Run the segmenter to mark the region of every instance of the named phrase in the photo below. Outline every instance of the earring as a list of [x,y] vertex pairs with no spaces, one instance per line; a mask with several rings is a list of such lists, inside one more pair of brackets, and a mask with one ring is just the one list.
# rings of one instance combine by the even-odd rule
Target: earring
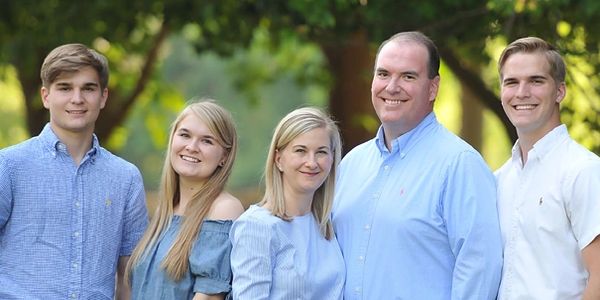
[[222,160],[219,164],[220,167],[223,167],[225,164],[224,160],[223,162]]

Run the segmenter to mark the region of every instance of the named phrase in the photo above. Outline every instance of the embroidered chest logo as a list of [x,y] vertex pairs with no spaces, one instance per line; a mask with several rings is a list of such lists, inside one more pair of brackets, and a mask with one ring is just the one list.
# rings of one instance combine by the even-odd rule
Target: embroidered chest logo
[[109,199],[106,199],[105,201],[105,205],[106,207],[110,207],[112,203],[113,202]]
[[543,197],[540,197],[539,202],[538,203],[540,207],[543,203]]

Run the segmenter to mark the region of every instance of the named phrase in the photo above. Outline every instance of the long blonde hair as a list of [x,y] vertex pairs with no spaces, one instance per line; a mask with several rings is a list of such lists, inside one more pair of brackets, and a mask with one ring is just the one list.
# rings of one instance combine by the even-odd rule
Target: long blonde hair
[[172,139],[179,124],[186,116],[193,114],[201,120],[215,136],[217,142],[224,148],[226,155],[224,166],[218,166],[214,172],[195,194],[186,208],[182,224],[173,244],[160,265],[174,281],[180,280],[188,270],[188,260],[194,243],[200,230],[202,223],[214,201],[224,189],[231,172],[237,150],[237,135],[233,120],[229,112],[210,99],[204,99],[201,101],[189,104],[179,115],[171,126],[168,146],[162,173],[159,191],[158,204],[153,217],[145,233],[133,252],[126,269],[127,279],[133,267],[147,256],[150,250],[158,241],[166,229],[170,226],[175,207],[178,205],[180,193],[179,186],[179,176],[173,168],[169,158],[172,151]]
[[318,222],[322,236],[329,240],[333,235],[333,229],[330,217],[332,207],[336,174],[337,167],[341,158],[341,140],[338,127],[335,123],[329,116],[319,109],[314,107],[304,107],[292,111],[281,120],[275,129],[270,146],[265,168],[265,193],[260,205],[269,202],[272,214],[285,220],[291,220],[286,214],[285,202],[283,190],[283,178],[281,173],[277,167],[275,161],[277,151],[282,151],[293,140],[300,135],[317,128],[324,128],[328,132],[333,156],[333,163],[329,174],[326,180],[315,192],[311,207],[311,211]]

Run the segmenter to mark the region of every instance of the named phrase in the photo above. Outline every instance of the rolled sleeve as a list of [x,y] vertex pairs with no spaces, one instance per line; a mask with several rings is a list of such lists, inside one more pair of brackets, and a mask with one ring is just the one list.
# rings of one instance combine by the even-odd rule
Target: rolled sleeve
[[228,293],[231,289],[231,281],[232,277],[230,261],[231,245],[229,238],[229,232],[232,225],[232,221],[221,221],[207,220],[203,222],[200,236],[190,256],[190,269],[194,278],[194,292],[206,294],[213,294]]
[[145,199],[145,193],[141,175],[137,169],[134,169],[134,174],[132,177],[128,195],[131,196],[127,199],[126,210],[124,215],[124,219],[122,241],[120,252],[120,256],[129,256],[141,238],[148,224],[148,217]]

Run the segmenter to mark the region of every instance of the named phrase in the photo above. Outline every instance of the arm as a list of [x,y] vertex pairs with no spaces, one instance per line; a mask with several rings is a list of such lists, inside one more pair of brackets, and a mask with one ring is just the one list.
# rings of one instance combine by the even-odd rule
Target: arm
[[582,250],[582,254],[584,263],[587,270],[589,274],[587,285],[583,296],[583,300],[596,300],[600,299],[600,236],[597,236],[591,243]]
[[260,221],[247,218],[243,220],[238,220],[234,225],[231,232],[231,238],[233,245],[231,256],[231,265],[233,273],[232,293],[234,299],[245,300],[252,300],[269,299],[272,282],[272,271],[275,263],[272,259],[271,246],[272,237],[274,233],[272,228]]
[[456,260],[453,272],[451,299],[495,299],[498,291],[501,276],[502,260],[502,244],[496,204],[496,187],[494,177],[478,154],[470,152],[462,152],[449,167],[446,185],[443,194],[443,217],[445,221],[448,235],[449,244]]
[[125,269],[127,265],[128,259],[129,261],[129,256],[121,256],[118,261],[117,274],[116,289],[115,296],[115,300],[130,300],[130,288],[126,284],[125,273]]
[[6,158],[0,155],[0,233],[8,221],[12,210],[12,190],[10,181],[9,168]]

